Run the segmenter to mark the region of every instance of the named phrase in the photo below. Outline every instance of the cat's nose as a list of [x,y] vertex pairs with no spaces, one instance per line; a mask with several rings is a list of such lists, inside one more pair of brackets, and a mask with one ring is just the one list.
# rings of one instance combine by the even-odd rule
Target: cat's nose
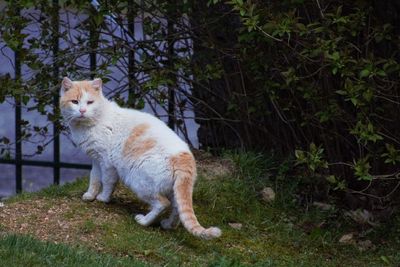
[[83,114],[87,111],[86,108],[80,108],[79,111],[82,115]]

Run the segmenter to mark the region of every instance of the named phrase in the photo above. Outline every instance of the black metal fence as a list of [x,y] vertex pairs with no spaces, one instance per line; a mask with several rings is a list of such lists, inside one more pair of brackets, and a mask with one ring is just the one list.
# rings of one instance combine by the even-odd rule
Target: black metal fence
[[[16,194],[23,191],[22,183],[23,179],[22,168],[24,166],[31,166],[48,167],[53,168],[53,183],[58,185],[60,182],[60,169],[62,168],[89,169],[92,167],[87,164],[72,163],[60,162],[60,128],[58,123],[53,123],[53,161],[43,161],[23,159],[22,134],[22,105],[21,98],[15,98],[15,155],[14,159],[0,159],[0,164],[11,164],[15,165]],[[58,0],[53,0],[53,12],[52,16],[53,38],[52,48],[53,52],[53,75],[56,83],[60,80],[59,73],[59,67],[57,64],[57,58],[59,47],[59,36],[53,33],[59,33],[59,7]],[[21,78],[21,62],[19,54],[19,49],[17,48],[14,52],[15,71],[14,76],[17,81]],[[58,101],[59,96],[54,93],[53,102],[53,110],[54,114],[59,114]],[[91,59],[97,57],[93,51],[90,57],[90,67],[93,72],[96,68],[96,61]],[[20,10],[16,8],[15,10],[16,14],[20,14]]]
[[[88,2],[84,7],[64,6],[62,1],[54,0],[36,8],[20,8],[8,6],[7,12],[11,12],[10,17],[24,18],[45,28],[45,34],[39,38],[41,42],[37,47],[29,46],[29,53],[33,54],[42,49],[46,52],[36,59],[46,66],[37,73],[47,73],[43,76],[37,75],[29,81],[24,80],[25,73],[21,73],[21,67],[27,65],[22,52],[24,47],[13,47],[14,55],[10,54],[10,58],[14,58],[14,77],[16,86],[20,86],[19,82],[23,80],[29,84],[39,84],[47,88],[48,84],[57,85],[61,81],[63,74],[81,73],[92,78],[96,75],[111,80],[107,73],[109,65],[122,75],[112,80],[119,85],[106,97],[127,98],[127,106],[142,109],[147,104],[155,116],[168,120],[168,125],[184,138],[192,147],[187,121],[191,122],[192,132],[197,132],[195,125],[197,120],[210,120],[195,115],[193,102],[195,98],[188,93],[191,89],[193,81],[191,75],[194,68],[189,67],[193,50],[190,33],[189,21],[183,14],[163,10],[154,12],[154,4],[143,1],[126,1],[126,7],[114,12],[103,12],[96,0]],[[38,99],[46,99],[46,107],[51,106],[49,114],[53,123],[52,143],[45,143],[53,146],[53,157],[51,161],[30,160],[24,157],[23,146],[25,139],[22,113],[25,98],[15,97],[15,153],[12,158],[0,159],[0,164],[15,164],[16,193],[22,192],[23,187],[23,165],[54,168],[54,184],[60,184],[60,168],[90,169],[90,165],[61,162],[60,133],[62,128],[59,122],[53,118],[59,118],[58,91],[55,86],[53,90],[47,90],[47,94],[31,93]],[[10,22],[11,34],[22,32],[24,26]],[[135,18],[140,15],[141,30],[135,29]],[[85,55],[85,63],[81,65],[77,62]],[[23,16],[27,11],[36,16]],[[34,14],[44,11],[43,16]],[[13,38],[21,38],[18,33]],[[86,59],[88,54],[89,65]]]

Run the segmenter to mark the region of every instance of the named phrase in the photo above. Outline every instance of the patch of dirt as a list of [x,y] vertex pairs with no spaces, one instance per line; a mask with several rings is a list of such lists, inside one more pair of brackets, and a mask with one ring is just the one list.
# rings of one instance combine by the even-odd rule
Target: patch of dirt
[[204,151],[198,150],[194,150],[193,153],[195,157],[197,164],[198,172],[203,174],[203,176],[209,179],[217,178],[222,176],[233,175],[235,170],[234,163],[228,159],[225,159],[211,155],[211,154]]
[[[97,250],[101,251],[105,249],[104,243],[100,245],[98,235],[107,234],[117,235],[111,230],[116,228],[111,224],[116,224],[122,220],[125,220],[134,214],[141,213],[146,209],[146,205],[136,199],[134,195],[126,187],[119,185],[113,195],[112,203],[108,204],[104,204],[97,201],[91,202],[85,202],[80,199],[80,196],[74,196],[58,198],[34,198],[17,202],[7,203],[0,204],[0,233],[13,233],[31,235],[41,240],[57,243],[78,244],[84,244]],[[207,178],[211,179],[226,175],[233,174],[234,170],[234,166],[232,162],[212,156],[204,152],[195,152],[195,156],[198,164],[199,171]]]
[[95,237],[104,231],[103,227],[108,224],[121,220],[123,216],[124,211],[117,211],[112,206],[108,207],[101,203],[86,203],[77,198],[62,198],[58,199],[40,198],[41,199],[26,200],[21,202],[6,204],[0,208],[0,224],[3,231],[31,235],[41,240],[50,241],[57,243],[84,243],[100,251],[103,250],[103,244],[97,243],[98,237]]

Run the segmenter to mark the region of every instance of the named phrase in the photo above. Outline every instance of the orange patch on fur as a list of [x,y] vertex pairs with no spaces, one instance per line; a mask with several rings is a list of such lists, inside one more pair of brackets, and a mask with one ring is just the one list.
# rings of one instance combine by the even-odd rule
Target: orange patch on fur
[[190,174],[186,173],[185,177],[175,184],[175,186],[174,190],[176,190],[177,199],[176,199],[179,204],[180,202],[182,206],[180,211],[182,214],[186,214],[186,219],[190,221],[195,219],[193,212],[192,201],[192,196],[194,180]]
[[135,143],[149,128],[150,127],[148,124],[142,123],[143,124],[139,124],[133,128],[130,135],[127,140],[126,139],[124,150],[127,146],[127,145]]
[[142,123],[144,124],[140,124],[133,128],[131,134],[126,141],[124,145],[123,151],[123,155],[126,157],[134,158],[138,158],[145,153],[155,147],[156,143],[157,142],[153,139],[149,138],[148,139],[144,139],[142,138],[144,134],[148,129],[150,127],[148,124]]
[[192,154],[188,152],[182,152],[170,158],[170,163],[172,167],[174,172],[179,171],[185,172],[191,176],[193,176],[196,172],[196,167],[195,160]]
[[170,162],[175,178],[179,177],[175,184],[176,195],[178,203],[181,203],[180,213],[182,213],[186,221],[191,224],[193,224],[189,227],[193,229],[199,226],[196,218],[194,214],[192,203],[192,195],[193,187],[195,179],[196,171],[196,167],[195,160],[192,154],[188,152],[182,152],[170,158]]
[[160,195],[158,198],[158,199],[161,203],[167,207],[170,205],[170,201],[165,197]]

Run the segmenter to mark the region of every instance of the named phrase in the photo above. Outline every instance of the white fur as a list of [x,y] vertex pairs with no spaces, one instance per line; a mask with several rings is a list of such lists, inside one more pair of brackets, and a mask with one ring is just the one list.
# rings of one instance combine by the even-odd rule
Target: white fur
[[[69,103],[61,108],[62,115],[69,126],[71,130],[73,141],[92,158],[93,162],[88,191],[81,198],[91,201],[95,199],[104,202],[109,202],[116,183],[119,179],[124,183],[142,200],[148,203],[152,209],[145,215],[139,213],[135,218],[139,224],[146,226],[154,222],[161,212],[171,205],[172,211],[169,217],[161,222],[161,226],[165,229],[175,228],[179,222],[179,216],[185,218],[185,214],[179,214],[178,207],[174,193],[175,174],[170,162],[171,158],[183,152],[191,153],[187,144],[183,141],[163,122],[152,115],[135,110],[122,108],[115,103],[104,98],[101,92],[101,80],[95,79],[91,84],[93,88],[98,88],[99,96],[84,92],[79,100],[79,103]],[[134,128],[142,124],[149,125],[140,138],[155,140],[155,146],[138,157],[134,155],[124,155],[124,147]],[[184,220],[184,225],[191,233],[206,239],[219,236],[221,234],[218,228],[205,229],[199,225],[196,218],[196,222],[202,231],[194,233]],[[61,97],[76,83],[64,78],[61,93]],[[81,109],[87,110],[82,114]],[[94,102],[88,105],[88,101]]]
[[[166,124],[153,116],[139,111],[126,109],[120,107],[114,103],[104,99],[101,104],[102,112],[102,119],[85,120],[79,118],[78,108],[85,105],[85,103],[74,108],[74,112],[78,117],[70,123],[70,127],[73,141],[104,168],[109,167],[114,167],[123,181],[133,189],[142,183],[135,179],[141,179],[145,180],[142,189],[133,191],[147,191],[148,179],[144,179],[143,175],[150,176],[151,180],[156,179],[161,176],[167,176],[172,179],[169,167],[166,161],[169,157],[185,151],[190,152],[187,144],[180,139]],[[150,128],[144,133],[145,136],[157,140],[157,153],[152,153],[139,163],[128,160],[124,157],[122,152],[125,142],[131,133],[134,127],[143,123],[149,124]],[[91,110],[89,105],[87,113],[87,116],[99,113]],[[162,178],[159,180],[166,180]]]
[[[73,141],[93,159],[93,168],[90,176],[91,178],[89,189],[82,197],[86,200],[92,200],[96,198],[101,201],[108,202],[119,177],[141,199],[152,205],[158,206],[156,197],[160,194],[166,196],[172,195],[173,185],[173,173],[168,162],[169,158],[181,152],[190,152],[188,145],[183,141],[163,122],[152,115],[135,110],[122,108],[115,103],[103,98],[95,100],[93,104],[89,105],[85,104],[90,98],[90,94],[84,93],[78,105],[71,104],[70,108],[61,110],[63,115],[70,127]],[[135,126],[143,123],[148,124],[150,128],[143,134],[147,138],[152,138],[157,142],[153,150],[136,160],[132,160],[123,156],[123,146]],[[80,108],[86,108],[85,117],[81,119]],[[102,193],[97,192],[102,185]]]

